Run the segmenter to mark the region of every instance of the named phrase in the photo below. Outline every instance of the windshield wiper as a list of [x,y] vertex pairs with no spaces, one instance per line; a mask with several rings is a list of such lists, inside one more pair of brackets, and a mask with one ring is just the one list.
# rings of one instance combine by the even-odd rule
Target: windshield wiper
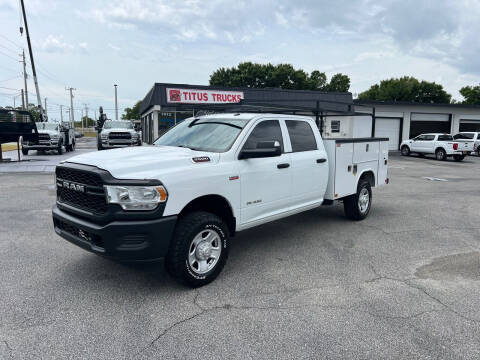
[[191,121],[193,122],[189,124],[189,127],[196,126],[194,125],[209,124],[217,124],[229,126],[234,127],[234,128],[242,130],[243,128],[240,126],[229,123],[223,122],[205,122],[199,123],[194,120],[195,121]]
[[176,145],[177,147],[186,148],[191,149],[189,150],[197,151],[198,149],[194,147],[189,146],[181,144],[180,145]]

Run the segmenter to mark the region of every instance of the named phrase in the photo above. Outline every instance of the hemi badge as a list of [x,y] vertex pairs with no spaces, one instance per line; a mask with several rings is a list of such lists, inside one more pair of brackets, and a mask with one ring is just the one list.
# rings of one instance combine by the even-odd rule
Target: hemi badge
[[238,180],[239,178],[239,176],[230,176],[229,179],[230,181],[234,180]]
[[203,156],[199,157],[196,157],[192,158],[192,161],[196,163],[206,162],[210,162],[211,161],[209,157],[207,156]]

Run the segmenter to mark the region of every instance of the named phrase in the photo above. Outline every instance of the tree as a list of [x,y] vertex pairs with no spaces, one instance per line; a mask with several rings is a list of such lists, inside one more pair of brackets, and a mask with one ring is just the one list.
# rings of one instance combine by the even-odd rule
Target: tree
[[434,82],[420,81],[412,77],[405,76],[401,78],[392,78],[387,80],[383,80],[378,84],[373,85],[366,91],[359,94],[359,99],[364,100],[389,101],[399,101],[425,103],[451,103],[451,95],[446,92],[443,88],[443,86]]
[[94,127],[96,124],[95,120],[89,117],[83,116],[80,121],[75,121],[74,124],[76,128],[81,128],[82,126],[87,127]]
[[136,119],[140,119],[140,106],[142,102],[140,99],[132,108],[130,108],[128,107],[124,109],[124,114],[122,114],[121,118],[125,120],[127,120],[132,119],[132,120]]
[[32,117],[36,123],[41,121],[40,111],[38,107],[33,104],[29,103],[31,104],[28,104],[28,109],[32,116]]
[[461,102],[464,104],[473,104],[480,105],[480,85],[476,86],[466,86],[460,89],[459,93],[463,96],[464,100]]
[[211,74],[209,83],[213,86],[260,88],[276,88],[302,90],[335,91],[345,92],[349,90],[350,84],[350,80],[347,75],[339,74],[334,75],[329,84],[327,81],[327,76],[322,72],[315,70],[309,74],[301,69],[296,69],[290,64],[280,64],[276,65],[268,64],[261,64],[249,62],[242,62],[237,67],[227,68],[220,68]]

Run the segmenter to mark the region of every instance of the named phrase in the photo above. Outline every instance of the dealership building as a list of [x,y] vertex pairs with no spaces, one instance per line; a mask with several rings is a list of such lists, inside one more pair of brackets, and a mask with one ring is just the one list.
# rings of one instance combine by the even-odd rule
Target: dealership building
[[389,137],[389,150],[398,150],[401,141],[427,132],[455,133],[462,131],[480,131],[480,106],[457,104],[430,104],[395,102],[382,102],[353,100],[351,93],[342,93],[298,90],[246,88],[229,88],[213,86],[155,83],[143,100],[140,107],[143,142],[150,144],[162,134],[177,123],[191,116],[216,112],[248,111],[263,112],[277,112],[313,116],[325,137]]

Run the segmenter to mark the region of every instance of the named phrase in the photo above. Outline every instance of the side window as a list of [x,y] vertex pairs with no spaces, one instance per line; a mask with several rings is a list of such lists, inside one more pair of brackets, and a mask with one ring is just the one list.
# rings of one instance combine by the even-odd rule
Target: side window
[[316,150],[318,149],[315,137],[311,127],[309,123],[305,121],[286,120],[286,124],[290,138],[292,148],[292,152],[298,152]]
[[435,135],[425,135],[423,140],[426,141],[433,141],[435,139]]
[[418,141],[421,141],[425,140],[425,136],[424,135],[420,135],[416,137],[412,140]]
[[254,149],[257,147],[257,143],[263,141],[270,141],[275,140],[280,142],[283,153],[283,141],[281,129],[280,124],[278,120],[265,120],[256,125],[256,126],[249,136],[242,149]]
[[438,141],[451,141],[453,140],[452,136],[448,135],[439,135],[438,137]]

